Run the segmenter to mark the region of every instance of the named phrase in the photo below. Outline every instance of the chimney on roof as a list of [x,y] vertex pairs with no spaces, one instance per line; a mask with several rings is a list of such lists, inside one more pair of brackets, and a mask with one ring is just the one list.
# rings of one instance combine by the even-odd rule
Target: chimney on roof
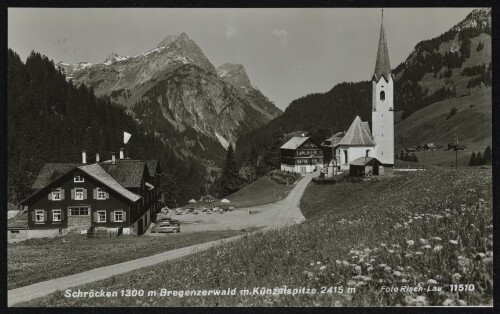
[[100,162],[100,157],[98,152],[96,152],[95,159],[96,164],[97,163]]
[[122,148],[124,147],[120,148],[120,153],[119,157],[120,159],[124,159],[124,148]]
[[86,164],[87,162],[87,157],[86,152],[84,149],[82,152],[82,164]]
[[111,154],[111,158],[112,164],[115,164],[116,162],[115,152],[112,152]]
[[302,137],[306,136],[305,135],[305,133],[302,133]]

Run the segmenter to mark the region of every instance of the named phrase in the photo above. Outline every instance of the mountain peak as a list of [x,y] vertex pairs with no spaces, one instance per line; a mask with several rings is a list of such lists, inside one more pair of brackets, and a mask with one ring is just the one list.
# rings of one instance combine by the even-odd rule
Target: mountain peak
[[243,65],[239,64],[226,63],[217,68],[217,73],[224,81],[228,82],[237,87],[244,88],[252,87],[250,80]]
[[157,46],[157,48],[166,47],[170,45],[171,43],[176,42],[183,42],[190,41],[190,39],[186,33],[184,32],[183,32],[179,35],[167,35]]

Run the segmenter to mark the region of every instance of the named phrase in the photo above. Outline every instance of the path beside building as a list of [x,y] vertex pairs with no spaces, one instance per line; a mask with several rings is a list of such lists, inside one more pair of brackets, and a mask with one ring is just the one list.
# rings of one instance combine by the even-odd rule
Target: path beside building
[[[27,286],[14,289],[8,291],[8,306],[12,306],[19,303],[25,302],[48,295],[55,292],[105,279],[145,267],[150,266],[184,257],[194,253],[206,250],[212,247],[216,246],[239,239],[245,235],[240,235],[233,237],[204,243],[165,252],[159,254],[121,263],[99,268],[84,272],[37,283]],[[297,184],[286,198],[274,203],[250,208],[246,210],[238,210],[242,213],[251,212],[255,213],[247,216],[244,225],[248,227],[261,227],[274,228],[301,222],[305,219],[300,210],[299,203],[303,193],[308,184],[313,177],[318,175],[318,172],[305,175]]]

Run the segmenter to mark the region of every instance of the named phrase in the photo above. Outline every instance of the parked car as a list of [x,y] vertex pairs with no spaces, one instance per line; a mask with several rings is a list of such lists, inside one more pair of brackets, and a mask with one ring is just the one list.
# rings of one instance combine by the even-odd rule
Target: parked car
[[156,222],[156,224],[160,224],[158,223],[165,221],[172,223],[170,224],[180,225],[179,220],[171,218],[172,217],[166,216],[158,216]]
[[162,233],[176,233],[180,232],[180,226],[177,224],[172,224],[171,222],[167,221],[161,221],[154,225],[152,229],[151,228],[151,233],[157,233],[155,232]]

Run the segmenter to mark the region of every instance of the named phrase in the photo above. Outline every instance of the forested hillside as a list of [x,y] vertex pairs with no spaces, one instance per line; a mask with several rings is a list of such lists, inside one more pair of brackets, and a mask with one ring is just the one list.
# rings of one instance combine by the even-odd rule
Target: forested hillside
[[51,162],[80,162],[81,150],[88,150],[88,156],[94,156],[95,152],[100,152],[101,160],[109,159],[112,151],[117,152],[122,145],[123,130],[131,133],[132,137],[126,147],[126,153],[130,158],[143,159],[158,159],[167,174],[164,181],[169,204],[181,203],[205,191],[206,168],[191,158],[180,159],[159,139],[151,132],[146,132],[124,111],[123,107],[114,104],[107,98],[95,98],[93,90],[82,85],[75,87],[55,67],[53,61],[33,51],[24,64],[17,53],[9,49],[8,54],[8,74],[7,78],[8,100],[8,172],[9,202],[15,203],[29,194],[31,184],[44,163]]

